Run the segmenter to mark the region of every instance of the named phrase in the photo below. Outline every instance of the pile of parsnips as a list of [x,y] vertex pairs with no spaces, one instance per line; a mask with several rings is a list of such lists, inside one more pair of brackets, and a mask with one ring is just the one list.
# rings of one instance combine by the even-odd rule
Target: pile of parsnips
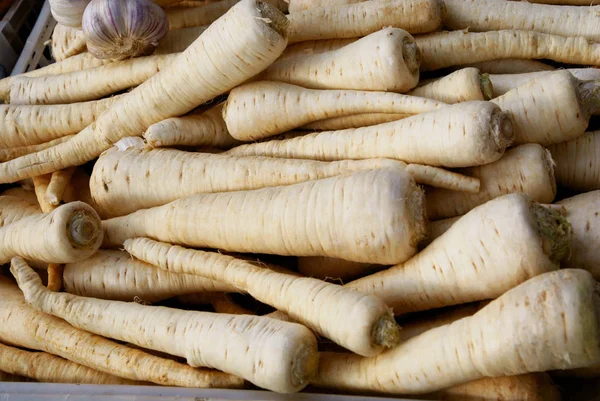
[[[1,195],[0,260],[12,266],[0,283],[0,371],[47,382],[238,388],[250,385],[287,394],[306,388],[344,393],[381,393],[439,399],[555,399],[561,397],[550,376],[599,375],[600,363],[600,132],[585,132],[600,104],[600,54],[600,9],[585,2],[572,7],[497,0],[290,0],[287,16],[271,4],[255,0],[181,2],[162,11],[171,28],[150,55],[113,61],[86,53],[86,34],[58,24],[52,43],[58,63],[0,81],[0,160],[0,182],[15,184]],[[105,0],[127,20],[136,8]],[[238,302],[245,299],[260,302],[259,309]]]

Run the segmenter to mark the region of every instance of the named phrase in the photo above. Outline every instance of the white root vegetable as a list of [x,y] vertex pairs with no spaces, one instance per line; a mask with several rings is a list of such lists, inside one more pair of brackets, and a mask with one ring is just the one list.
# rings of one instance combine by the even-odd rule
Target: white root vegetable
[[39,310],[61,318],[78,328],[107,337],[129,342],[144,348],[152,349],[185,358],[192,367],[209,366],[238,376],[266,389],[281,392],[296,392],[306,386],[316,370],[318,362],[316,338],[305,326],[262,317],[242,315],[229,315],[190,311],[81,297],[66,293],[50,292],[42,286],[39,278],[21,258],[13,258],[10,268],[24,294],[27,303]]
[[31,260],[48,263],[67,263],[84,259],[92,255],[99,247],[102,241],[102,233],[100,225],[100,219],[95,211],[88,205],[82,202],[73,202],[61,206],[50,213],[27,217],[13,223],[0,228],[0,261],[5,264],[13,257],[19,255]]
[[86,44],[83,32],[79,29],[65,26],[59,23],[54,29],[51,41],[51,50],[52,56],[56,61],[60,62],[86,51]]
[[340,130],[352,128],[357,128],[385,123],[399,120],[412,116],[407,114],[387,113],[360,113],[341,117],[337,117],[319,120],[302,126],[301,128],[306,130],[329,131]]
[[[494,98],[500,96],[515,88],[533,80],[548,76],[553,71],[539,71],[537,72],[515,74],[490,74],[489,77],[493,85]],[[600,80],[600,69],[594,68],[575,68],[571,69],[567,69],[573,76],[581,81],[592,80]]]
[[342,5],[323,8],[312,8],[308,10],[289,14],[290,24],[289,43],[320,39],[343,38],[354,38],[364,36],[386,27],[402,28],[412,34],[431,32],[439,28],[442,18],[442,2],[435,0],[372,0],[354,4]]
[[[170,272],[188,274],[196,274],[233,285],[240,290],[246,291],[256,299],[288,314],[293,320],[303,324],[351,351],[364,356],[373,356],[398,344],[399,329],[390,310],[383,301],[373,296],[368,296],[316,279],[301,277],[280,270],[276,271],[242,260],[216,253],[198,251],[151,240],[145,237],[126,241],[123,247],[134,256]],[[271,288],[285,288],[285,293],[274,294]],[[334,319],[335,315],[345,317],[342,319]]]
[[510,114],[514,123],[514,144],[535,143],[547,145],[566,141],[583,135],[588,125],[591,115],[600,111],[600,81],[579,81],[569,72],[564,70],[552,72],[547,75],[526,83],[493,100],[502,110]]
[[291,13],[303,11],[311,9],[311,8],[326,7],[351,4],[358,3],[365,0],[289,0],[289,12]]
[[428,189],[426,198],[428,218],[436,220],[462,215],[475,207],[500,196],[515,192],[525,193],[535,201],[542,203],[551,203],[556,195],[556,184],[554,176],[554,165],[550,153],[540,145],[534,144],[526,144],[508,150],[502,158],[496,162],[481,166],[467,168],[459,171],[463,174],[478,178],[482,181],[479,193],[460,193],[434,188]]
[[19,375],[33,379],[40,382],[77,384],[99,384],[128,385],[143,384],[114,376],[109,374],[103,373],[47,353],[43,352],[31,352],[0,344],[0,369],[11,374]]
[[69,104],[43,105],[0,105],[0,129],[3,133],[0,137],[0,146],[5,148],[2,152],[16,148],[42,144],[77,133],[95,121],[98,116],[120,98],[119,95],[104,99],[93,101]]
[[[258,78],[262,80],[279,81],[314,89],[344,89],[407,92],[417,85],[419,78],[420,55],[414,39],[409,33],[402,29],[396,28],[386,28],[370,34],[344,47],[325,53],[299,56],[277,61],[264,71]],[[372,0],[366,3],[372,3],[379,0]]]
[[25,77],[15,78],[10,92],[9,103],[17,105],[41,105],[82,102],[98,99],[141,84],[168,66],[177,58],[178,54],[169,54],[134,58],[115,62],[99,67],[64,74],[40,77]]
[[421,71],[430,71],[463,64],[510,58],[539,59],[549,59],[554,61],[572,64],[593,65],[600,65],[600,44],[590,43],[587,39],[579,37],[565,37],[524,30],[503,30],[479,33],[459,31],[433,33],[415,38],[422,55]]
[[376,272],[384,268],[384,266],[371,264],[348,261],[339,258],[319,257],[300,257],[298,260],[298,271],[308,277],[317,278],[323,280],[331,280],[342,283],[359,278],[366,275]]
[[232,7],[240,1],[238,0],[223,0],[211,3],[192,8],[174,8],[166,10],[166,14],[169,22],[169,26],[171,30],[193,27],[206,26],[211,24],[223,15]]
[[242,379],[217,371],[196,368],[167,359],[157,357],[76,328],[63,320],[34,309],[26,303],[21,290],[6,278],[2,277],[0,283],[2,294],[0,302],[0,339],[4,344],[47,352],[98,371],[136,381],[150,382],[162,385],[198,388],[210,387],[239,388],[244,384]]
[[[388,264],[398,263],[412,256],[425,231],[422,191],[406,171],[396,168],[383,168],[370,171],[364,171],[290,185],[256,190],[193,195],[155,208],[140,210],[129,215],[103,221],[105,236],[104,247],[121,246],[127,238],[144,237],[194,247],[205,247],[237,252],[275,254],[285,256],[332,256],[360,262]],[[341,217],[344,221],[355,221],[351,229],[339,223]],[[187,223],[194,220],[193,226]]]
[[[96,121],[67,142],[48,149],[0,164],[0,183],[12,182],[44,174],[91,161],[122,138],[141,135],[150,125],[168,118],[186,114],[200,105],[226,92],[262,71],[278,57],[286,46],[287,19],[280,11],[259,0],[242,0],[227,13],[213,24],[167,68],[127,94],[98,117]],[[223,40],[224,35],[236,40]],[[213,46],[214,43],[221,43],[221,46]],[[205,60],[202,64],[196,60]]]
[[51,205],[55,207],[59,205],[62,200],[64,200],[63,196],[76,169],[75,167],[70,167],[70,168],[52,173],[50,181],[46,190],[45,197],[45,201]]
[[71,263],[65,265],[63,280],[67,292],[77,295],[96,298],[131,302],[135,300],[152,303],[180,295],[202,292],[231,292],[236,291],[234,287],[198,276],[165,272],[153,266],[132,258],[127,252],[120,251],[100,250],[89,258],[79,262]]
[[588,270],[593,275],[595,279],[600,281],[600,249],[597,247],[600,242],[600,233],[599,229],[600,217],[600,191],[596,190],[559,201],[558,204],[564,206],[567,211],[567,218],[573,228],[573,235],[572,252],[562,263],[563,268],[575,268]]
[[580,192],[584,192],[597,189],[600,189],[600,131],[589,132],[572,140],[553,145],[549,147],[556,164],[556,179],[559,186],[565,188]]
[[469,64],[457,67],[460,69],[467,67],[477,68],[479,70],[483,73],[494,74],[514,74],[535,72],[542,71],[552,71],[557,69],[549,64],[546,64],[540,61],[528,59],[512,59],[508,58],[506,59],[502,59]]
[[483,74],[478,70],[474,68],[464,68],[435,81],[416,88],[409,92],[408,95],[434,99],[450,104],[473,100],[490,100],[493,96],[493,87],[488,74]]
[[[224,154],[242,156],[261,156],[312,159],[325,161],[349,159],[390,158],[407,162],[433,166],[464,167],[489,163],[499,159],[511,142],[513,134],[511,119],[491,102],[472,101],[452,105],[397,121],[368,127],[335,131],[328,131],[298,136],[291,139],[275,140],[239,146],[228,151]],[[460,151],[449,151],[449,149],[460,149]]]
[[474,315],[428,331],[374,358],[365,358],[351,354],[321,353],[319,372],[312,384],[319,387],[393,394],[423,394],[486,377],[508,376],[533,372],[589,366],[600,361],[600,302],[598,285],[589,273],[582,270],[566,269],[537,276],[506,292]]
[[463,303],[495,298],[531,277],[558,269],[560,261],[569,254],[572,234],[571,227],[565,218],[555,211],[531,202],[525,194],[511,194],[493,200],[472,210],[457,221],[443,234],[412,259],[388,269],[346,284],[347,287],[382,297],[397,315]]
[[200,114],[191,114],[186,116],[170,118],[157,123],[150,126],[143,135],[149,146],[154,147],[183,146],[206,146],[225,149],[228,149],[241,143],[230,135],[223,117],[223,103],[216,106]]
[[0,227],[3,227],[19,220],[23,218],[36,215],[41,214],[41,210],[39,206],[19,197],[3,194],[0,198]]
[[223,110],[224,118],[229,134],[240,141],[252,141],[280,134],[314,121],[341,116],[367,112],[417,114],[437,109],[447,104],[421,97],[374,91],[330,90],[314,90],[279,82],[262,81],[243,85],[231,91]]
[[492,0],[443,0],[447,10],[444,19],[444,26],[453,30],[466,29],[473,31],[494,31],[510,29],[527,30],[567,37],[583,37],[593,42],[600,42],[600,7],[575,7],[532,4],[524,1]]
[[13,148],[8,148],[0,149],[0,162],[4,162],[12,160],[17,158],[23,156],[47,149],[62,143],[66,142],[75,135],[68,135],[47,142],[36,145],[21,146]]
[[187,152],[169,149],[131,149],[123,152],[113,148],[101,155],[94,167],[89,187],[100,214],[105,218],[125,215],[139,210],[161,205],[193,194],[249,190],[282,185],[287,185],[349,173],[385,167],[390,167],[405,170],[419,183],[464,191],[476,192],[480,189],[478,180],[437,168],[409,164],[387,159],[370,159],[359,161],[323,162],[308,160],[283,159],[260,157],[241,157]]

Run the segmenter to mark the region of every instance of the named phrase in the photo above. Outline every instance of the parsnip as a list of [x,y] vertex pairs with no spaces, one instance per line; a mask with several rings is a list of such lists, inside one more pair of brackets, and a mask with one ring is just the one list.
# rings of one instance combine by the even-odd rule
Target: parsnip
[[556,182],[554,176],[554,164],[550,153],[540,145],[534,144],[526,144],[508,150],[502,158],[496,162],[481,166],[468,168],[460,170],[461,173],[481,179],[481,187],[479,193],[457,193],[435,188],[428,189],[426,198],[428,218],[436,220],[462,215],[475,207],[500,196],[511,193],[520,192],[527,194],[535,201],[542,203],[552,203],[556,194]]
[[2,192],[2,195],[11,196],[17,197],[26,201],[35,206],[39,206],[33,187],[19,186],[21,187],[13,187],[6,190]]
[[366,293],[381,296],[396,314],[401,314],[497,297],[517,285],[534,276],[557,269],[561,260],[568,256],[571,244],[572,228],[565,218],[555,211],[531,202],[527,196],[522,194],[511,194],[493,200],[472,210],[457,221],[443,234],[412,259],[378,273],[350,282],[346,286]]
[[480,71],[474,68],[464,68],[448,75],[438,80],[416,88],[407,94],[409,95],[435,99],[450,104],[473,100],[490,100],[493,96],[493,87],[488,75],[480,73]]
[[389,26],[403,29],[412,34],[431,32],[439,28],[442,18],[442,2],[437,0],[372,0],[355,4],[334,6],[323,8],[312,8],[308,10],[289,14],[290,26],[289,43],[293,43],[318,39],[345,38],[354,38],[364,36]]
[[[491,102],[473,101],[452,105],[397,121],[368,127],[308,134],[284,140],[273,140],[260,143],[241,145],[224,153],[230,155],[299,158],[330,161],[334,160],[375,158],[380,157],[433,166],[464,167],[489,163],[499,159],[511,142],[513,134],[511,119]],[[451,151],[447,149],[460,149],[460,151]]]
[[82,30],[65,26],[61,24],[57,24],[54,29],[51,41],[51,50],[52,56],[56,61],[60,62],[86,51],[86,44],[85,37]]
[[459,31],[433,33],[415,38],[422,55],[421,71],[430,71],[453,66],[507,58],[546,59],[571,64],[594,65],[600,65],[600,44],[590,43],[587,39],[579,37],[564,37],[523,30],[503,30],[480,33]]
[[535,143],[547,145],[566,141],[583,135],[588,125],[590,116],[600,110],[600,81],[579,81],[569,71],[554,71],[547,75],[526,83],[493,100],[502,110],[511,114],[514,125],[514,144]]
[[30,154],[41,151],[66,142],[75,135],[68,135],[47,142],[36,145],[31,145],[0,149],[0,162],[5,162]]
[[11,182],[30,177],[44,174],[87,162],[94,159],[120,139],[130,136],[139,136],[152,124],[174,116],[184,115],[202,104],[226,92],[262,71],[278,57],[286,46],[287,19],[281,12],[259,0],[242,0],[221,18],[213,23],[195,42],[177,57],[174,63],[126,95],[98,117],[96,121],[67,142],[48,149],[0,164],[0,183]]
[[53,206],[58,206],[63,199],[63,196],[76,169],[75,167],[70,167],[70,168],[52,173],[52,175],[45,194],[45,201]]
[[240,1],[238,0],[221,0],[196,7],[190,8],[185,7],[181,8],[173,8],[165,11],[169,22],[169,26],[171,30],[209,25],[223,15],[232,7]]
[[[337,50],[319,54],[299,56],[277,61],[268,68],[258,78],[262,80],[280,81],[309,88],[320,89],[344,89],[407,92],[417,85],[419,78],[420,55],[414,39],[407,31],[399,28],[383,28]],[[372,0],[356,5],[375,3],[383,0]]]
[[350,354],[322,353],[318,374],[313,382],[316,386],[346,390],[355,390],[399,394],[423,394],[486,377],[506,376],[557,369],[578,368],[600,362],[600,327],[598,286],[590,274],[582,270],[566,269],[537,276],[506,292],[474,315],[428,331],[374,358],[365,358]]
[[229,315],[188,311],[76,296],[71,294],[50,292],[42,286],[39,278],[23,260],[17,257],[12,260],[11,270],[24,294],[27,303],[44,312],[62,318],[76,327],[105,336],[132,343],[142,347],[184,357],[191,366],[205,366],[214,367],[243,378],[259,386],[278,392],[295,392],[305,387],[317,368],[318,360],[315,336],[306,328],[298,324],[283,322],[263,317],[239,315]]
[[511,74],[526,73],[542,71],[552,71],[557,69],[549,64],[546,64],[540,61],[528,59],[517,59],[505,58],[507,59],[502,59],[469,64],[457,67],[460,69],[467,67],[471,67],[479,69],[482,73],[495,74]]
[[[139,85],[168,66],[177,58],[179,54],[168,54],[133,58],[126,60],[118,61],[99,67],[64,74],[39,77],[22,77],[14,79],[9,98],[10,103],[16,105],[43,105],[82,102],[100,99],[105,96]],[[113,107],[121,102],[112,103]]]
[[600,189],[600,163],[600,131],[589,132],[572,140],[550,146],[549,149],[556,164],[556,179],[559,186],[569,189],[581,192]]
[[[370,171],[364,171],[290,185],[256,190],[193,195],[162,206],[141,210],[126,216],[103,221],[105,233],[104,247],[121,246],[127,238],[146,237],[192,247],[206,247],[246,253],[259,253],[295,256],[322,256],[341,257],[352,261],[387,264],[400,263],[413,255],[425,231],[422,192],[407,172],[397,168],[384,168]],[[355,221],[350,228],[340,221]]]
[[384,268],[384,266],[343,260],[338,258],[320,257],[300,257],[298,260],[298,271],[308,277],[317,278],[323,280],[333,280],[333,282],[338,282],[343,283],[375,272]]
[[210,146],[218,148],[228,149],[241,143],[230,135],[223,117],[223,103],[216,106],[200,114],[191,114],[186,116],[170,118],[154,124],[149,127],[143,135],[148,144],[153,147],[184,146]]
[[38,205],[18,197],[9,195],[2,195],[0,198],[0,227],[3,227],[19,220],[23,218],[40,214],[41,210]]
[[291,13],[298,12],[311,9],[311,8],[324,7],[328,7],[342,5],[358,3],[365,0],[289,0],[289,12]]
[[386,159],[377,159],[357,161],[322,162],[306,160],[283,159],[260,157],[240,157],[186,152],[169,149],[131,149],[123,152],[113,149],[104,153],[95,164],[89,186],[96,205],[95,208],[104,218],[122,216],[139,210],[162,205],[193,194],[248,190],[283,185],[287,185],[349,173],[387,167],[405,170],[419,183],[472,192],[479,191],[479,180],[429,166],[407,165],[398,161]]
[[367,112],[417,114],[437,109],[447,104],[421,97],[374,91],[332,90],[313,90],[279,82],[261,81],[240,86],[231,91],[223,110],[223,115],[229,134],[240,141],[251,141],[268,137],[283,133],[311,122],[328,118]]
[[79,262],[66,264],[63,279],[66,291],[76,295],[110,300],[129,301],[138,300],[151,303],[180,295],[201,292],[216,292],[235,291],[235,287],[189,274],[177,274],[165,272],[153,266],[134,259],[125,252],[119,251],[100,250],[89,258]]
[[597,247],[600,242],[600,233],[599,229],[600,217],[600,191],[596,190],[559,201],[558,204],[564,206],[567,210],[567,218],[573,228],[573,235],[572,252],[562,263],[563,268],[575,268],[588,270],[596,279],[600,281],[600,249]]
[[322,131],[337,130],[341,130],[351,128],[357,128],[385,123],[399,120],[405,118],[409,117],[412,115],[392,113],[363,113],[361,114],[355,114],[341,117],[337,117],[320,120],[307,124],[301,127],[301,129]]
[[76,328],[61,319],[38,311],[27,305],[20,289],[5,277],[0,277],[0,287],[2,294],[0,302],[0,340],[5,344],[47,352],[99,371],[131,380],[150,382],[167,386],[176,386],[200,388],[205,387],[243,387],[243,380],[225,373],[204,369],[198,369],[166,359],[157,357]]
[[[516,74],[491,74],[489,77],[493,85],[494,98],[503,95],[509,91],[532,80],[550,76],[551,71],[540,71],[535,72]],[[594,68],[575,68],[571,69],[567,69],[574,77],[582,81],[591,80],[600,80],[600,69]]]

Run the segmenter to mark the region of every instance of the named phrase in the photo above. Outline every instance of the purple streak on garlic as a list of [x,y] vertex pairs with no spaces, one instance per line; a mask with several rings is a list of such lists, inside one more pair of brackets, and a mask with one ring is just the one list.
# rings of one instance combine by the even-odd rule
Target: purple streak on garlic
[[138,56],[150,54],[169,30],[168,20],[162,8],[148,0],[92,0],[87,7],[83,15],[83,30],[86,40],[88,51],[97,58],[118,60]]
[[57,22],[62,25],[75,28],[81,28],[84,11],[90,0],[49,0],[52,15]]

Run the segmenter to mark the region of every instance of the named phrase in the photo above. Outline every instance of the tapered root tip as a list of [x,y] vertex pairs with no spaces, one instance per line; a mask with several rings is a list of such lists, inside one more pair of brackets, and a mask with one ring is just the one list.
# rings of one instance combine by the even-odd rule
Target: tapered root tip
[[75,211],[69,220],[67,230],[71,244],[76,249],[80,249],[85,250],[94,248],[97,243],[99,238],[102,234],[101,224],[98,218],[90,212],[83,210]]
[[538,231],[542,237],[543,241],[543,247],[544,251],[552,261],[557,263],[570,254],[572,238],[572,226],[560,212],[543,206],[533,202],[532,208],[537,224]]
[[396,346],[400,343],[400,328],[392,316],[383,316],[377,321],[373,327],[372,332],[372,338],[373,344],[387,348],[392,348]]
[[512,144],[513,139],[514,135],[513,123],[511,117],[507,113],[503,112],[498,109],[493,112],[491,116],[490,123],[491,134],[493,138],[498,149],[503,150]]
[[317,374],[319,362],[319,354],[314,344],[304,344],[299,347],[293,360],[292,371],[292,381],[294,386],[299,387],[303,387],[309,383],[313,377]]
[[489,76],[489,74],[485,73],[480,75],[480,85],[484,100],[491,100],[493,97],[493,87],[492,82]]
[[419,71],[422,59],[421,53],[418,47],[415,42],[408,37],[405,37],[403,43],[403,58],[404,62],[408,69],[410,73],[414,75],[419,73]]

